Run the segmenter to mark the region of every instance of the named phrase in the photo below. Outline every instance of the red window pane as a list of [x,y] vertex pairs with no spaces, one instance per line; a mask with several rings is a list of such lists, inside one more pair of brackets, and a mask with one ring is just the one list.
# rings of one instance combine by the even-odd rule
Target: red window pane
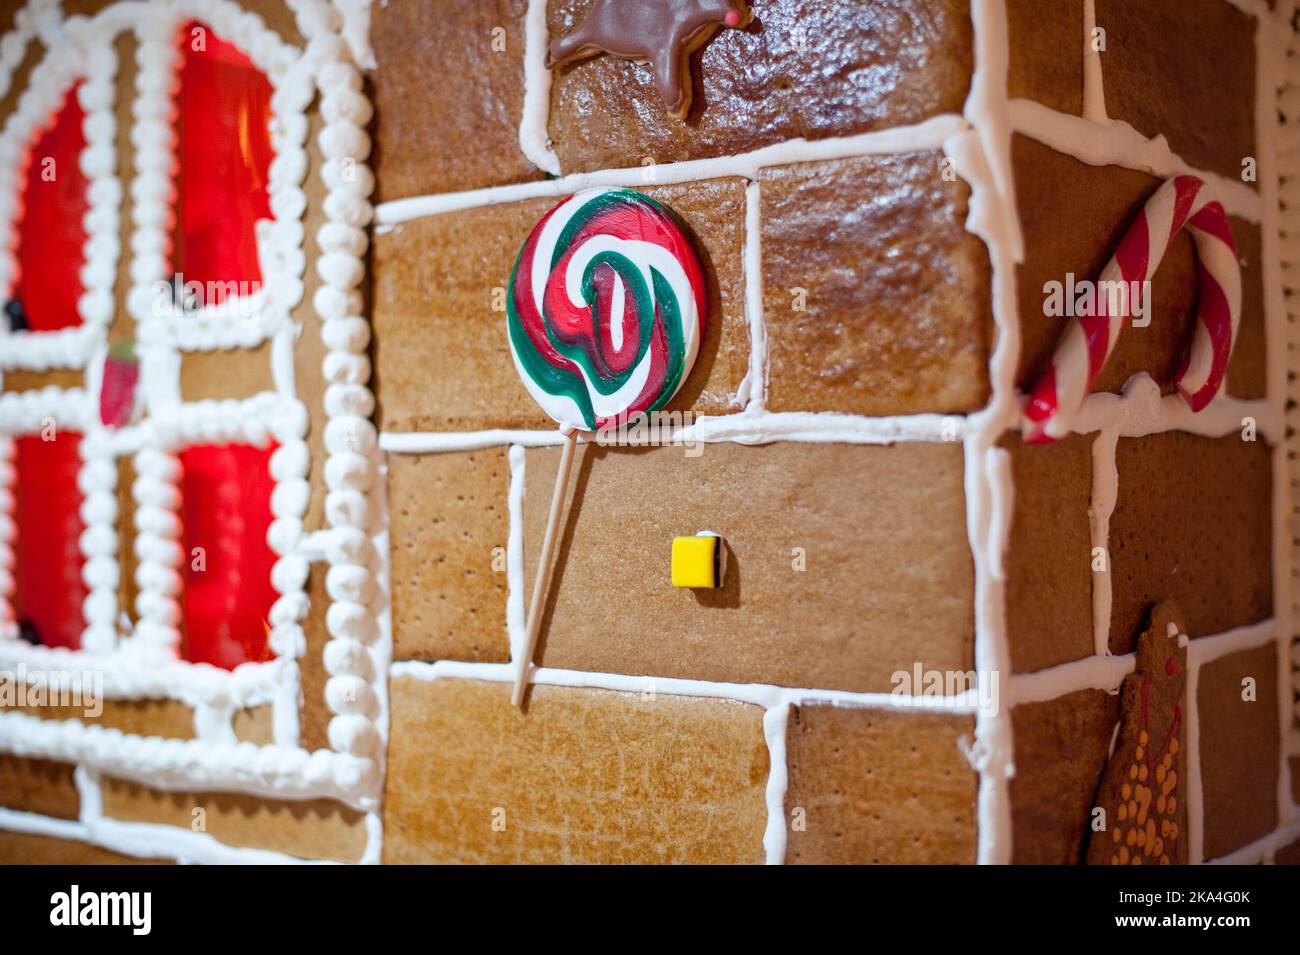
[[268,463],[274,447],[263,449],[245,445],[195,446],[181,452],[182,540],[185,555],[183,609],[184,659],[230,669],[243,662],[268,659],[269,612],[277,595],[270,582],[275,556],[266,539],[271,519],[270,499],[273,485]]
[[80,434],[60,432],[55,440],[46,441],[37,435],[17,438],[15,459],[16,563],[15,616],[29,638],[49,646],[79,648],[84,624],[82,606],[87,593],[81,577],[83,561],[78,545],[83,526],[79,513],[82,500],[76,482],[81,463],[79,455]]
[[178,237],[175,266],[186,282],[257,283],[261,280],[254,229],[256,220],[272,218],[267,190],[268,169],[273,154],[269,134],[271,87],[266,78],[241,51],[198,22],[190,22],[183,28],[179,99]]
[[76,303],[83,291],[79,274],[86,235],[83,220],[88,207],[87,182],[78,162],[85,143],[82,125],[83,117],[74,89],[68,93],[61,108],[32,145],[22,193],[22,210],[18,232],[17,256],[19,277],[13,293],[23,306],[28,328],[35,331],[56,330],[81,323]]

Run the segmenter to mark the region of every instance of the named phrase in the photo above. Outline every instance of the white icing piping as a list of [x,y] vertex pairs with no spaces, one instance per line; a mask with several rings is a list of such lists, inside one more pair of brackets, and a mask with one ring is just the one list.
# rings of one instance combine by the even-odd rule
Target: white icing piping
[[212,789],[231,789],[275,799],[332,798],[361,809],[373,808],[374,799],[357,795],[374,792],[379,781],[376,761],[329,750],[305,751],[243,742],[233,745],[201,741],[132,736],[116,730],[70,720],[52,721],[18,712],[0,712],[0,750],[21,756],[82,763],[88,768],[164,790],[190,791]]
[[113,81],[116,59],[111,47],[98,43],[88,49],[61,33],[36,68],[0,134],[0,179],[8,184],[0,191],[0,217],[9,238],[0,254],[0,292],[8,296],[20,278],[17,255],[18,214],[35,136],[52,121],[75,82],[84,81],[78,100],[84,111],[83,126],[86,142],[78,161],[87,182],[88,209],[83,221],[87,233],[83,250],[87,257],[80,272],[85,289],[77,305],[82,324],[54,331],[10,331],[7,322],[0,324],[0,362],[5,367],[43,371],[57,367],[83,368],[103,339],[113,313],[112,284],[115,276],[119,247],[117,214],[121,191],[115,172]]
[[[88,293],[112,286],[115,268],[99,268],[116,249],[118,184],[113,166],[112,104],[95,85],[96,76],[113,77],[112,37],[134,29],[141,38],[132,136],[137,155],[129,310],[143,329],[151,317],[153,283],[167,275],[174,142],[172,89],[178,58],[173,33],[186,18],[198,19],[241,48],[267,73],[274,89],[270,197],[276,222],[259,224],[266,297],[286,313],[301,296],[306,116],[314,85],[320,89],[327,196],[317,267],[327,281],[315,302],[324,319],[328,388],[325,396],[329,537],[306,540],[301,529],[308,497],[307,410],[294,399],[293,340],[297,330],[283,323],[272,337],[272,372],[277,390],[242,401],[179,404],[179,349],[248,344],[213,325],[140,348],[142,382],[151,414],[141,423],[110,432],[99,427],[95,402],[105,353],[90,294],[79,303],[86,324],[78,330],[3,338],[5,362],[21,367],[86,364],[86,388],[0,395],[0,450],[13,454],[7,435],[36,430],[46,415],[85,433],[81,484],[87,513],[88,653],[2,643],[0,656],[17,666],[101,669],[109,698],[175,698],[193,705],[202,735],[225,743],[137,738],[92,725],[44,722],[18,713],[0,714],[0,748],[75,762],[168,789],[223,788],[279,798],[335,798],[368,811],[366,862],[379,860],[381,824],[377,814],[386,723],[387,619],[376,621],[379,637],[367,655],[338,639],[338,632],[365,633],[344,597],[373,591],[377,607],[386,601],[372,577],[383,575],[382,557],[367,565],[363,552],[387,551],[381,487],[371,502],[369,482],[341,450],[374,442],[373,430],[353,426],[373,412],[373,399],[364,384],[369,331],[354,290],[363,270],[372,177],[367,167],[369,107],[348,57],[337,11],[319,0],[288,0],[309,46],[300,55],[253,15],[226,0],[154,0],[111,4],[93,17],[59,21],[57,4],[42,34],[55,39],[59,57],[46,56],[25,97],[50,97],[55,69],[80,60],[91,77],[83,88],[91,196],[88,239],[111,235],[112,251],[100,243],[83,275]],[[277,659],[228,672],[175,660],[179,557],[175,451],[191,444],[242,441],[262,446],[273,437],[281,444],[269,463],[275,483],[268,541],[278,556],[271,579],[281,595],[272,608],[270,641]],[[297,749],[299,672],[308,564],[318,556],[331,562],[326,588],[335,601],[327,615],[334,638],[326,649],[327,697],[334,712],[369,709],[383,724],[335,716],[330,740],[363,751],[369,725],[374,756]],[[94,626],[110,619],[106,604],[108,539],[101,531],[114,521],[116,469],[102,466],[122,454],[136,454],[141,591],[137,632],[113,648],[95,636]],[[274,746],[228,743],[229,719],[240,705],[272,704]],[[276,858],[214,846],[184,852],[208,861]],[[128,843],[171,830],[103,821]],[[0,561],[13,534],[11,517],[0,521]],[[16,356],[15,341],[25,337],[42,351]],[[358,544],[354,525],[376,528],[376,538]],[[58,105],[41,101],[32,116],[49,115]],[[13,581],[2,573],[0,591]]]
[[26,4],[15,11],[13,25],[0,41],[0,99],[8,94],[14,75],[24,59],[29,44],[36,35],[37,29],[37,16],[39,8],[51,5],[51,0],[29,0]]
[[[340,32],[347,45],[353,61],[362,69],[375,70],[377,66],[370,38],[372,0],[332,0],[341,17],[341,25]],[[386,6],[388,0],[381,0]]]
[[751,412],[763,412],[766,406],[769,372],[767,337],[763,301],[761,242],[760,188],[759,181],[750,181],[746,188],[745,242],[742,255],[744,275],[745,308],[750,330],[750,349],[748,369],[734,399],[735,404]]
[[[963,437],[967,530],[974,566],[975,669],[980,672],[1012,673],[1005,619],[1001,554],[1005,552],[1013,498],[1011,472],[995,447],[1001,435],[1015,424],[1020,412],[1013,379],[1020,346],[1015,287],[1015,266],[1023,257],[1023,243],[1015,201],[1014,178],[1010,160],[1011,135],[1007,88],[1009,41],[1004,0],[972,0],[971,15],[975,36],[975,69],[964,113],[973,131],[949,137],[943,149],[971,190],[966,228],[986,244],[992,273],[992,309],[997,337],[989,363],[991,397],[988,409],[970,418],[975,428]],[[977,861],[984,865],[1010,862],[1012,849],[1009,780],[1014,773],[1014,739],[1009,707],[1002,707],[995,713],[979,712],[968,757],[979,774]]]
[[1206,862],[1212,865],[1241,865],[1274,864],[1274,856],[1277,850],[1284,848],[1300,838],[1300,822],[1293,822],[1281,826],[1265,836],[1229,854]]
[[[323,282],[312,302],[322,322],[322,339],[328,350],[322,365],[325,379],[325,515],[331,531],[325,586],[331,602],[325,619],[330,638],[325,647],[326,699],[333,716],[327,730],[331,746],[372,766],[371,803],[380,799],[388,722],[386,675],[392,650],[386,557],[388,548],[384,469],[373,422],[374,400],[370,389],[369,328],[359,287],[364,277],[374,179],[366,164],[372,143],[365,128],[373,111],[363,92],[363,79],[338,31],[341,25],[336,11],[324,4],[303,2],[303,9],[311,8],[319,15],[315,23],[300,22],[310,40],[307,55],[315,65],[316,82],[323,92],[321,110],[325,125],[317,139],[325,160],[322,176],[328,191],[324,206],[327,221],[317,234],[322,253],[315,266]],[[368,858],[379,859],[379,821],[374,822]]]
[[1015,131],[1086,164],[1096,166],[1114,165],[1144,172],[1161,179],[1181,174],[1194,175],[1210,183],[1217,191],[1228,213],[1254,223],[1262,221],[1265,203],[1262,195],[1241,181],[1192,167],[1172,151],[1163,135],[1148,139],[1127,123],[1115,119],[1104,124],[1056,111],[1034,101],[1018,99],[1010,102],[1011,120]]
[[[176,111],[172,93],[180,61],[176,40],[181,24],[191,19],[202,21],[217,35],[239,47],[272,86],[270,140],[274,156],[268,170],[267,194],[273,219],[256,222],[255,232],[262,283],[259,290],[188,312],[160,298],[155,285],[169,277],[169,270],[156,271],[170,250],[170,236],[159,236],[167,220],[147,222],[137,233],[141,242],[164,242],[160,248],[150,245],[138,272],[133,269],[133,315],[139,324],[138,339],[194,351],[257,346],[290,323],[290,311],[302,301],[304,264],[302,219],[307,199],[301,186],[307,170],[305,143],[309,125],[305,112],[314,95],[312,65],[258,17],[228,0],[170,0],[166,15],[136,28],[143,34],[147,28],[151,47],[169,43],[172,51],[140,81],[141,97],[148,97],[155,123],[165,115],[169,127]],[[169,217],[174,215],[175,187],[171,181],[161,199]],[[174,162],[174,135],[168,148],[149,158],[152,163]]]
[[965,130],[968,124],[958,115],[940,115],[921,123],[847,137],[814,140],[794,139],[733,156],[661,164],[653,167],[653,179],[648,181],[646,166],[566,175],[562,178],[394,200],[375,206],[376,231],[381,234],[402,223],[427,216],[541,197],[563,197],[589,188],[608,187],[644,188],[648,185],[663,185],[727,177],[756,179],[760,169],[770,166],[872,155],[886,155],[937,149],[948,138]]
[[1118,472],[1116,455],[1119,436],[1119,424],[1115,423],[1100,430],[1091,447],[1092,477],[1091,497],[1088,509],[1090,528],[1090,540],[1094,553],[1099,547],[1104,555],[1105,569],[1100,572],[1094,570],[1091,575],[1091,604],[1094,653],[1104,660],[1109,654],[1109,634],[1113,600],[1113,587],[1111,574],[1109,544],[1110,523],[1118,498]]
[[[768,412],[760,409],[720,416],[701,416],[688,425],[668,430],[666,440],[675,444],[724,442],[755,445],[780,441],[822,443],[886,444],[902,441],[958,441],[976,427],[974,416],[925,414],[873,418],[838,413]],[[563,436],[553,430],[491,430],[475,432],[385,432],[380,435],[380,449],[390,453],[423,453],[472,450],[509,444],[531,447],[555,446],[563,443]],[[579,438],[580,443],[588,443],[597,439],[584,435]]]
[[560,162],[552,147],[549,135],[550,96],[552,77],[545,60],[549,37],[547,18],[547,0],[529,0],[525,18],[524,81],[524,96],[519,128],[519,145],[524,156],[538,168],[554,176],[561,175]]
[[[779,706],[827,705],[881,709],[933,710],[963,714],[975,713],[979,705],[976,690],[945,696],[921,696],[883,692],[863,692],[827,689],[790,688],[758,683],[737,683],[644,675],[629,675],[533,666],[530,684],[599,689],[640,694],[652,685],[655,692],[666,695],[721,699],[751,704],[768,710]],[[390,677],[409,677],[431,682],[440,679],[458,679],[513,683],[515,676],[513,664],[440,660],[435,662],[398,660],[389,667]]]

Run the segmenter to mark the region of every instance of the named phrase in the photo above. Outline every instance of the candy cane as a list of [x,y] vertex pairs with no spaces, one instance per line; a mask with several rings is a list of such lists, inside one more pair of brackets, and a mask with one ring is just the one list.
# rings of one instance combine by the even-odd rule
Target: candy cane
[[1191,233],[1196,246],[1199,301],[1194,334],[1175,378],[1176,387],[1193,412],[1199,412],[1216,396],[1224,377],[1240,319],[1242,286],[1236,247],[1224,209],[1206,182],[1191,176],[1179,176],[1164,183],[1149,200],[1100,276],[1098,289],[1119,288],[1114,304],[1099,290],[1093,314],[1079,316],[1060,343],[1047,370],[1035,384],[1024,411],[1023,436],[1027,442],[1048,442],[1070,434],[1072,422],[1114,347],[1129,310],[1129,292],[1135,285],[1151,280],[1173,240],[1185,226]]

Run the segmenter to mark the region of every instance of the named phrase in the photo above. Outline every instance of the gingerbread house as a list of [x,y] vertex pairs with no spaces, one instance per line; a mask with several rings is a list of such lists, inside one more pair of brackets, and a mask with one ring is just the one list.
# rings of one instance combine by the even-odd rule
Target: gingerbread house
[[376,862],[1167,863],[1300,861],[1300,658],[1293,621],[1293,321],[1300,320],[1300,47],[1295,0],[645,0],[14,0],[0,14],[0,222],[10,229],[0,268],[0,862]]

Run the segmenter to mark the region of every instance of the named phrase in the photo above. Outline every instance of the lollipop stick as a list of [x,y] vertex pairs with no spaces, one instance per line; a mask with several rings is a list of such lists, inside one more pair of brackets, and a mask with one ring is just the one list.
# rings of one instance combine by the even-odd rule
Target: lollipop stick
[[537,567],[535,581],[527,617],[525,649],[517,663],[516,677],[512,698],[512,706],[521,707],[539,631],[543,608],[552,573],[554,552],[560,515],[567,488],[576,442],[576,431],[569,430],[565,432],[565,441],[556,478],[552,501]]

